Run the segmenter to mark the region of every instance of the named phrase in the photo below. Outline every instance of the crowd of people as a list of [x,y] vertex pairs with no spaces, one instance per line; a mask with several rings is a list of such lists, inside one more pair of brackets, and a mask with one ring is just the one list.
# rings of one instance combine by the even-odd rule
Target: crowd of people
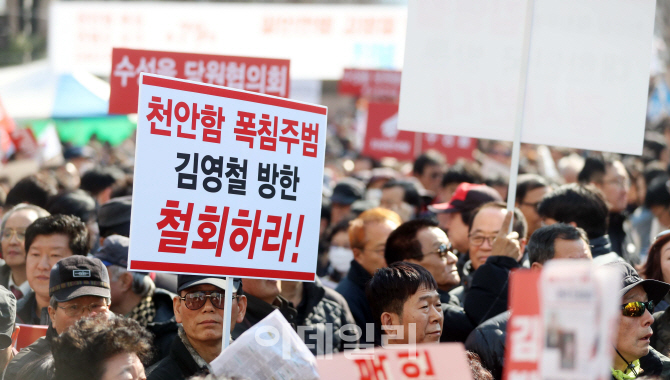
[[[43,168],[13,183],[0,177],[0,200],[2,204],[0,286],[0,368],[5,379],[185,379],[212,374],[211,362],[222,353],[224,292],[232,292],[231,335],[232,341],[277,309],[315,356],[380,346],[448,342],[464,343],[474,379],[502,379],[509,311],[508,282],[512,269],[540,270],[549,260],[578,259],[615,267],[624,275],[620,290],[622,313],[612,361],[612,378],[629,379],[644,375],[670,379],[670,313],[664,313],[670,302],[670,197],[667,146],[664,142],[647,143],[646,156],[632,157],[523,145],[514,212],[507,211],[507,179],[499,168],[510,164],[510,145],[482,140],[474,158],[448,163],[446,157],[435,151],[425,152],[409,164],[390,159],[379,161],[355,153],[347,136],[337,128],[328,137],[316,282],[301,282],[246,278],[234,279],[230,290],[224,278],[127,271],[133,178],[132,139],[117,149],[96,142],[84,147],[67,147],[62,164]],[[46,335],[19,352],[14,349],[20,330],[18,324],[46,326]]]

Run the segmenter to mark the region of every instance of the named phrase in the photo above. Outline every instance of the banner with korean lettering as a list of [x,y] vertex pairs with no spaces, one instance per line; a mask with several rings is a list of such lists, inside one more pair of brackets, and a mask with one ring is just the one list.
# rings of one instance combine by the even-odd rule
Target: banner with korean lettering
[[109,114],[128,114],[137,112],[138,92],[138,85],[141,72],[156,74],[245,90],[283,97],[289,97],[290,72],[290,60],[277,59],[199,54],[114,48],[112,52],[112,67],[110,77],[110,83],[111,91],[109,105]]
[[315,278],[325,146],[327,108],[272,96],[143,73],[140,77],[140,85],[135,174],[128,269],[133,270],[311,281]]
[[367,113],[367,126],[365,132],[365,136],[361,153],[364,155],[377,159],[381,159],[384,157],[393,157],[399,160],[405,160],[409,161],[413,160],[418,153],[415,152],[415,145],[416,133],[408,131],[399,131],[397,127],[398,121],[398,104],[394,103],[369,103]]
[[472,376],[463,344],[458,343],[446,343],[442,344],[420,344],[410,348],[406,346],[389,346],[385,348],[377,347],[371,349],[356,351],[351,351],[323,358],[317,358],[318,369],[321,380],[359,379],[364,380],[383,380],[392,379],[396,380],[415,379],[430,380],[447,379],[470,380]]
[[401,71],[387,70],[344,69],[344,74],[338,85],[338,94],[352,95],[372,99],[383,99],[395,101],[399,100],[401,77]]

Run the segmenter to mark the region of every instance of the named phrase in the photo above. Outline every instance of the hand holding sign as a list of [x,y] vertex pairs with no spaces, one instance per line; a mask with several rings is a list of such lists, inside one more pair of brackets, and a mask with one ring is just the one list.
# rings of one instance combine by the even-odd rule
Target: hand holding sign
[[508,234],[510,224],[512,220],[513,213],[511,211],[507,211],[503,224],[498,233],[492,245],[492,249],[491,256],[505,256],[513,258],[518,261],[521,257],[522,254],[520,249],[519,236],[517,232],[512,232]]

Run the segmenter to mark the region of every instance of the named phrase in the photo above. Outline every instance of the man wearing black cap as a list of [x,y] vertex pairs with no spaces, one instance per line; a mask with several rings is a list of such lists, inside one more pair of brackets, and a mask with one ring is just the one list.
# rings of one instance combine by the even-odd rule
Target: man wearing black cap
[[351,212],[352,204],[357,201],[363,199],[365,190],[363,183],[355,178],[347,177],[338,182],[333,190],[331,198],[331,215],[330,224],[334,225],[349,216]]
[[168,355],[171,344],[177,335],[178,327],[174,317],[173,300],[176,294],[156,287],[147,272],[127,272],[128,249],[130,240],[126,237],[118,235],[112,235],[105,239],[101,248],[94,256],[102,261],[108,269],[110,280],[112,304],[109,309],[116,314],[125,316],[134,319],[154,335],[153,344],[156,351],[151,363],[155,363]]
[[173,299],[173,306],[176,320],[179,324],[179,337],[174,339],[168,356],[147,370],[147,380],[178,379],[186,379],[197,374],[212,373],[209,363],[219,356],[222,350],[223,319],[224,297],[225,291],[231,291],[233,299],[231,314],[231,330],[244,319],[247,303],[246,297],[242,293],[241,281],[236,278],[233,282],[233,289],[226,289],[227,284],[225,278],[184,275],[178,275],[178,287],[179,295]]
[[633,267],[627,263],[621,261],[607,264],[607,265],[614,268],[623,276],[622,287],[620,291],[622,316],[620,320],[618,332],[616,339],[612,371],[613,378],[620,380],[637,378],[642,372],[646,376],[658,376],[664,379],[670,378],[670,371],[667,367],[668,358],[650,348],[650,340],[653,334],[651,326],[654,321],[651,311],[655,305],[663,299],[670,289],[670,284],[651,279],[642,280]]
[[0,379],[4,375],[4,371],[8,364],[16,354],[13,345],[18,335],[18,330],[15,329],[16,303],[16,299],[12,292],[0,285]]
[[108,315],[111,296],[108,273],[102,262],[98,259],[75,255],[61,260],[51,269],[49,285],[49,294],[51,298],[48,310],[51,320],[46,336],[41,338],[23,350],[11,361],[6,370],[4,380],[22,379],[52,379],[51,341],[81,318],[101,314]]

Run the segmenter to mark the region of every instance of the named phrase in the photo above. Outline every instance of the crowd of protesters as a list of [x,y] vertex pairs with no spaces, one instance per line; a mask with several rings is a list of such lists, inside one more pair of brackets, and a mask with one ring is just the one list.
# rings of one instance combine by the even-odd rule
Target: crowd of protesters
[[[612,369],[613,378],[630,379],[641,374],[670,377],[670,314],[664,311],[670,304],[670,221],[669,156],[670,124],[666,122],[654,140],[645,142],[645,156],[637,157],[523,145],[514,213],[506,210],[511,145],[481,140],[474,157],[455,160],[433,151],[425,152],[409,164],[390,159],[379,161],[357,154],[348,136],[339,128],[328,137],[316,282],[295,282],[245,278],[233,280],[231,290],[223,278],[127,271],[133,176],[132,139],[116,149],[99,143],[64,149],[64,163],[27,174],[14,183],[0,177],[0,200],[2,204],[0,286],[0,367],[4,379],[166,379],[211,378],[211,363],[222,351],[224,293],[232,292],[231,333],[232,341],[277,309],[315,355],[393,344],[464,342],[474,379],[502,379],[508,311],[508,277],[514,268],[540,270],[548,260],[581,259],[615,267],[625,275],[620,294],[623,306]],[[47,326],[46,335],[19,352],[14,349],[19,324]]]

